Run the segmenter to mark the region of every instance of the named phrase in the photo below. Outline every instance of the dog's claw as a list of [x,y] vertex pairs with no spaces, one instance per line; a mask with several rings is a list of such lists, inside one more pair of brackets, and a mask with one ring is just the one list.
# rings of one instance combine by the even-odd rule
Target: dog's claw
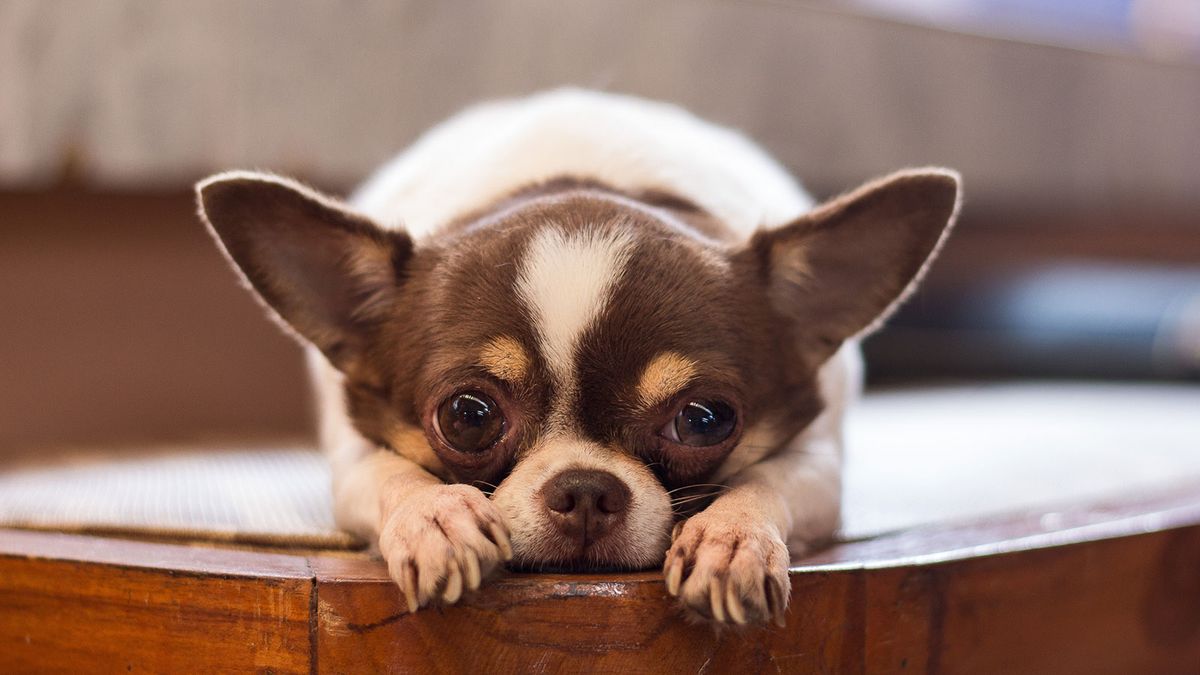
[[765,581],[767,589],[768,612],[771,616],[773,621],[778,627],[786,627],[786,614],[787,598],[784,590],[773,577],[767,577]]
[[472,553],[467,553],[464,557],[465,567],[466,585],[469,590],[477,590],[480,586],[482,578],[479,562],[477,556]]
[[767,523],[760,523],[740,512],[705,511],[689,519],[677,534],[663,566],[667,591],[679,598],[686,610],[709,618],[715,622],[742,625],[782,621],[787,606],[789,582],[787,576],[788,550],[775,528]]
[[669,560],[666,576],[666,582],[668,593],[673,596],[678,596],[682,579],[683,563],[682,558],[676,558]]
[[432,602],[452,604],[462,599],[464,592],[477,589],[486,575],[499,567],[512,553],[501,515],[487,497],[474,487],[463,485],[438,485],[405,495],[405,499],[393,501],[378,542],[391,574],[403,593],[405,606],[411,613]]
[[461,597],[463,589],[463,578],[458,563],[452,559],[448,564],[449,570],[445,584],[445,588],[442,594],[442,600],[448,604],[452,604],[458,601]]
[[406,562],[401,565],[398,581],[402,592],[405,598],[407,608],[410,613],[416,612],[420,605],[419,604],[416,589],[416,572],[414,567],[411,562]]
[[499,549],[503,561],[508,562],[512,560],[513,553],[509,539],[509,535],[505,527],[499,523],[492,522],[488,524],[488,532],[492,541],[496,544]]
[[723,604],[723,599],[722,584],[718,581],[709,585],[709,598],[712,615],[718,622],[726,622],[726,615]]
[[747,621],[744,607],[741,600],[736,593],[733,581],[728,579],[725,589],[725,604],[729,617],[736,623],[740,625],[745,625]]

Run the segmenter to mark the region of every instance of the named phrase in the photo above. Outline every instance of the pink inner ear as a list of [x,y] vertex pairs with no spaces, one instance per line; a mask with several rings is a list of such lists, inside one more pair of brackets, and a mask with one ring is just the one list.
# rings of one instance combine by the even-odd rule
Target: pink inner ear
[[378,315],[386,300],[387,291],[396,285],[395,263],[411,254],[411,240],[402,232],[386,232],[364,217],[349,211],[337,201],[286,179],[250,174],[231,174],[229,178],[218,177],[202,183],[199,190],[202,212],[229,257],[262,300],[286,326],[323,351],[336,364],[348,364],[353,346],[364,341],[362,336],[353,334]]
[[958,180],[955,174],[944,171],[904,171],[873,182],[821,206],[793,223],[763,235],[769,238],[770,253],[769,292],[777,309],[796,323],[798,330],[814,341],[813,349],[827,354],[844,340],[876,325],[911,291],[953,224],[958,204]]

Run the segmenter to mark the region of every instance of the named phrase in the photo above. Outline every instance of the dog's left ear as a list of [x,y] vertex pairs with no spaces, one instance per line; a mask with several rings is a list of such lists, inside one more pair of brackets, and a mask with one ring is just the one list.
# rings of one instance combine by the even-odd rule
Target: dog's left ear
[[826,203],[784,227],[758,231],[738,257],[748,257],[761,276],[774,309],[789,321],[807,356],[818,363],[834,353],[844,340],[876,326],[890,313],[917,282],[953,224],[960,201],[960,176],[946,169],[914,169],[894,173]]
[[366,384],[375,384],[363,358],[372,329],[386,318],[392,295],[400,286],[413,251],[413,240],[403,231],[384,229],[336,200],[289,179],[256,172],[229,172],[208,178],[196,186],[200,212],[223,250],[251,287],[286,328],[321,350],[336,368]]

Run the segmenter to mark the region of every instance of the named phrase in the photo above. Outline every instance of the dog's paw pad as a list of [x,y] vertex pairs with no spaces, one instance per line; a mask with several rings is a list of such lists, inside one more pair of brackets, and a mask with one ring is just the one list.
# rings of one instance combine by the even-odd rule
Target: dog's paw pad
[[787,575],[789,556],[785,543],[770,527],[736,519],[701,513],[678,527],[664,565],[664,575],[669,593],[678,597],[686,609],[710,620],[741,625],[771,621],[783,626],[789,595],[790,583]]
[[418,490],[397,503],[386,516],[379,544],[391,576],[400,587],[410,612],[432,603],[453,604],[466,592],[477,589],[488,574],[513,556],[508,531],[499,512],[488,498],[475,488],[463,485],[444,485]]

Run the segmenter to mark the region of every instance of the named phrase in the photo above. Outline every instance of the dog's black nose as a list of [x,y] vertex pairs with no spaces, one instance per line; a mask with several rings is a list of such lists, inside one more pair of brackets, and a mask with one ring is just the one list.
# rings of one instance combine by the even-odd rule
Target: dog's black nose
[[623,521],[631,498],[630,490],[620,479],[606,471],[580,469],[572,469],[561,472],[547,481],[541,489],[542,498],[551,520],[566,537],[580,540],[585,545],[601,537]]

